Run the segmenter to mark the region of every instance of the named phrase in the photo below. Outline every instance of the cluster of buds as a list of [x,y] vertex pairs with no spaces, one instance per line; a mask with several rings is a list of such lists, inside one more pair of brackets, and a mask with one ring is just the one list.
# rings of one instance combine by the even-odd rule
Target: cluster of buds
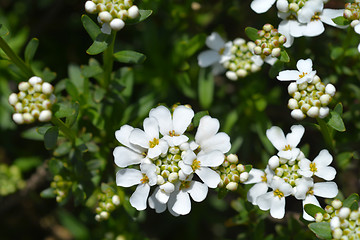
[[343,206],[343,202],[337,199],[332,201],[331,205],[327,205],[325,209],[326,214],[318,213],[315,216],[316,222],[329,222],[330,224],[332,236],[333,239],[359,239],[360,235],[360,208],[352,210],[348,207]]
[[331,84],[325,85],[316,74],[311,82],[311,83],[303,82],[305,83],[298,84],[294,82],[288,86],[288,92],[291,97],[288,102],[288,107],[292,110],[291,115],[294,119],[301,120],[308,116],[312,118],[323,118],[329,115],[329,108],[328,106],[336,92],[335,87]]
[[100,222],[108,219],[110,215],[110,213],[116,209],[116,207],[120,205],[120,198],[115,189],[107,185],[103,184],[101,193],[99,193],[97,197],[98,199],[98,207],[96,207],[95,212],[96,210],[95,220]]
[[[357,21],[357,23],[359,22],[360,12],[360,0],[355,0],[355,2],[353,3],[347,3],[345,4],[345,8],[343,16],[348,20],[353,21]],[[353,25],[352,23],[351,25]],[[355,25],[357,25],[356,23]]]
[[255,41],[256,46],[254,48],[254,54],[257,55],[261,56],[262,59],[264,59],[268,56],[270,56],[276,58],[280,57],[282,47],[286,41],[286,37],[278,32],[278,30],[274,28],[271,24],[264,24],[263,29],[258,31],[258,35],[259,37],[260,38]]
[[280,12],[285,12],[283,13],[290,12],[291,12],[295,14],[304,6],[307,1],[308,0],[278,0],[276,4],[277,8]]
[[39,77],[34,76],[29,79],[28,82],[22,82],[18,84],[19,93],[12,93],[9,97],[9,102],[14,108],[16,112],[12,117],[15,123],[19,124],[23,124],[25,123],[29,124],[35,122],[33,121],[38,120],[41,122],[47,122],[51,120],[52,116],[51,108],[55,100],[55,95],[52,94],[54,89],[50,83],[45,82]]
[[236,38],[233,42],[231,49],[231,59],[224,62],[223,65],[228,70],[226,73],[227,78],[234,81],[239,78],[243,78],[247,76],[251,72],[256,72],[260,70],[261,66],[257,65],[252,59],[253,55],[253,50],[255,46],[255,43],[250,41],[248,42],[241,38]]
[[5,196],[15,192],[25,186],[25,183],[21,176],[21,172],[19,168],[15,165],[9,166],[5,164],[0,164],[0,196]]
[[231,191],[236,191],[239,183],[243,183],[248,180],[250,174],[246,171],[246,167],[242,164],[238,163],[238,156],[234,154],[231,154],[227,156],[226,157],[223,163],[223,164],[216,168],[217,173],[220,175],[221,179],[220,183],[219,183],[218,187],[223,188],[225,188]]
[[62,176],[58,175],[55,175],[53,180],[50,185],[54,190],[54,192],[56,195],[56,201],[58,202],[62,202],[68,195],[68,193],[72,185],[72,182],[70,181],[64,180]]
[[122,29],[125,25],[126,19],[136,19],[139,15],[139,10],[137,6],[133,4],[132,0],[88,0],[85,4],[85,11],[91,14],[95,14],[98,13],[98,21],[102,26],[102,32],[107,34],[111,34],[111,30],[118,31]]

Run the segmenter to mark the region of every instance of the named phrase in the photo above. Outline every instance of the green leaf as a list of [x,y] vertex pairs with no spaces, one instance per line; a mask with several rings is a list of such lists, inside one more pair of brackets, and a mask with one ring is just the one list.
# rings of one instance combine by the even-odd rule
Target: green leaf
[[59,103],[57,104],[58,108],[59,109],[55,112],[55,116],[58,118],[62,118],[70,116],[74,114],[75,112],[71,103],[67,102],[65,103]]
[[277,61],[276,61],[274,65],[271,66],[269,73],[269,77],[271,78],[275,78],[278,74],[283,68],[284,66],[284,62],[283,62],[279,60]]
[[194,117],[193,120],[194,127],[198,127],[199,125],[200,119],[205,116],[210,114],[207,112],[209,111],[200,111],[202,112],[197,112]]
[[46,132],[44,136],[44,140],[45,148],[48,150],[53,149],[56,145],[57,144],[57,140],[59,132],[58,127],[54,127],[56,126],[49,128]]
[[67,154],[71,151],[72,147],[72,144],[69,142],[65,142],[61,144],[59,144],[59,146],[55,149],[53,154],[58,157],[63,156]]
[[88,48],[86,52],[90,55],[95,55],[99,54],[103,52],[107,49],[111,42],[111,38],[109,36],[111,35],[104,34],[102,33],[97,36],[92,45]]
[[[53,126],[49,124],[47,125],[46,125],[36,128],[36,131],[41,135],[45,135],[46,131]],[[43,139],[44,138],[40,139],[43,140]]]
[[254,167],[251,165],[245,165],[245,170],[246,172],[250,172],[250,170]]
[[210,107],[212,103],[213,99],[214,89],[214,81],[213,74],[209,71],[206,75],[205,69],[200,69],[198,84],[198,91],[199,101],[201,106],[206,109]]
[[129,18],[124,22],[129,25],[130,25],[139,23],[143,21],[149,17],[152,13],[152,10],[139,10],[139,17],[138,17],[134,19],[129,19]]
[[326,119],[327,124],[332,128],[340,132],[342,132],[346,131],[346,129],[343,121],[340,114],[339,113],[335,111],[331,111],[329,115]]
[[346,170],[347,166],[348,168],[350,163],[352,158],[353,158],[354,154],[353,152],[343,152],[339,154],[338,154],[336,159],[337,165],[340,168],[344,170],[345,168]]
[[315,218],[315,215],[318,213],[326,214],[325,210],[318,206],[311,204],[306,204],[304,207],[304,209],[306,212],[307,213],[311,216]]
[[73,236],[73,238],[79,240],[83,240],[90,239],[90,235],[88,230],[86,226],[79,220],[70,213],[68,212],[64,209],[60,209],[57,213],[60,222],[64,227],[70,231]]
[[40,165],[42,162],[40,158],[32,156],[33,157],[24,157],[18,158],[14,161],[14,165],[15,165],[23,172],[25,172],[33,169]]
[[314,232],[317,236],[318,237],[324,239],[332,239],[331,229],[330,227],[330,223],[328,222],[320,222],[318,223],[312,223],[308,225],[309,229]]
[[42,135],[38,132],[36,127],[32,128],[31,128],[23,132],[22,132],[21,136],[26,139],[33,140],[42,141],[44,139]]
[[43,71],[41,76],[44,82],[49,82],[53,81],[56,77],[57,75],[56,73],[51,71],[50,69],[46,67]]
[[333,18],[332,20],[335,24],[343,26],[348,25],[349,25],[351,21],[349,20],[348,20],[342,16],[338,16],[340,17]]
[[43,198],[55,198],[56,196],[55,191],[56,190],[52,188],[48,188],[44,190],[40,193],[40,196]]
[[145,61],[146,57],[144,54],[138,52],[127,50],[123,50],[125,51],[120,51],[114,54],[114,57],[116,61],[123,63],[130,63],[137,64],[141,63]]
[[88,33],[92,40],[95,40],[98,35],[101,34],[101,30],[98,24],[93,21],[90,17],[86,15],[82,15],[81,20],[83,25],[85,29]]
[[30,41],[27,45],[25,49],[24,58],[25,56],[25,61],[26,63],[30,63],[32,60],[35,54],[39,44],[39,40],[36,38],[34,38],[30,40]]
[[72,106],[73,114],[67,117],[65,122],[67,126],[71,127],[76,121],[77,118],[79,113],[79,104],[78,102],[74,102],[73,104],[72,102]]
[[287,62],[285,63],[290,62],[290,59],[286,51],[284,50],[281,51],[280,60],[282,62]]
[[102,88],[98,87],[96,87],[94,93],[94,100],[96,103],[100,103],[104,97],[106,93],[106,90]]
[[188,58],[192,56],[196,53],[204,46],[206,39],[206,34],[198,34],[192,38],[186,43],[186,47],[183,54]]
[[355,193],[352,194],[347,198],[343,201],[343,207],[348,207],[350,208],[354,201],[357,202],[359,201],[359,195]]
[[336,60],[337,59],[344,54],[344,50],[343,47],[336,47],[332,48],[330,57],[331,57],[332,60]]
[[245,27],[245,32],[247,36],[248,36],[250,40],[254,41],[258,39],[259,38],[258,31],[257,29],[251,27],[247,27],[246,29]]
[[341,115],[343,112],[343,107],[341,103],[339,103],[335,106],[334,111]]
[[59,160],[54,158],[49,161],[49,169],[52,174],[55,175],[59,174],[62,169],[64,166],[62,162]]
[[82,69],[82,75],[88,78],[93,77],[102,73],[103,71],[103,70],[100,66],[96,65],[92,66],[89,66],[85,65],[87,66],[82,66],[81,71]]
[[9,30],[2,24],[0,24],[0,37],[4,37],[8,35],[9,34]]

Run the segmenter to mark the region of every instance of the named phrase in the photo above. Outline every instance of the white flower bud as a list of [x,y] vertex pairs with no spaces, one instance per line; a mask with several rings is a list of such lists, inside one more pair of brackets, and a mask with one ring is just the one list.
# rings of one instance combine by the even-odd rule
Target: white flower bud
[[100,214],[101,219],[103,220],[107,220],[109,217],[109,213],[105,211],[102,211]]
[[254,49],[254,54],[259,55],[262,53],[262,48],[259,46],[258,46],[254,47],[253,51]]
[[21,100],[22,100],[28,95],[24,92],[20,91],[18,94],[18,99]]
[[177,173],[176,172],[172,172],[172,174],[171,172],[168,178],[168,181],[172,182],[172,183],[176,181],[176,179],[177,181],[179,177]]
[[359,212],[357,211],[352,211],[350,215],[350,220],[356,221],[359,217]]
[[251,65],[251,72],[256,72],[260,70],[261,68],[261,66],[258,66],[258,65],[254,63],[254,64]]
[[125,7],[130,8],[133,4],[132,0],[124,0],[124,3]]
[[17,124],[22,125],[20,124],[24,124],[24,119],[22,114],[20,113],[14,113],[12,116],[13,121]]
[[332,233],[333,239],[341,239],[343,232],[340,228],[335,228]]
[[166,193],[172,193],[175,189],[175,188],[174,184],[170,183],[171,182],[167,182],[159,187],[161,188],[160,189],[164,191]]
[[301,98],[301,93],[297,91],[293,94],[293,98],[297,100],[298,102]]
[[332,99],[330,95],[328,94],[324,94],[319,98],[321,99],[319,99],[321,103],[323,106],[327,106],[331,101]]
[[242,172],[240,175],[240,182],[242,182],[242,183],[248,180],[249,176],[249,173],[247,172]]
[[247,75],[247,71],[243,69],[240,69],[236,71],[236,75],[241,78],[245,77]]
[[30,123],[34,122],[34,117],[29,113],[25,113],[24,112],[23,117],[25,123]]
[[320,213],[316,213],[315,216],[315,221],[317,222],[321,222],[323,219],[323,214],[319,212]]
[[289,8],[288,1],[284,0],[278,0],[276,4],[277,9],[281,12],[288,12],[289,10]]
[[350,23],[351,27],[354,27],[360,23],[360,21],[358,20],[354,20]]
[[8,100],[10,104],[14,106],[18,101],[18,97],[16,93],[12,93],[12,95],[11,93]]
[[52,85],[50,83],[46,82],[45,81],[42,85],[42,92],[47,95],[48,95],[52,94],[54,89]]
[[35,76],[31,77],[28,81],[32,86],[34,86],[38,83],[42,83],[42,79],[40,77]]
[[238,164],[236,168],[238,172],[240,172],[241,173],[245,171],[245,166],[242,164]]
[[305,118],[306,116],[300,109],[296,109],[292,111],[291,110],[291,115],[294,119],[299,120],[301,120]]
[[23,104],[21,102],[17,102],[14,107],[16,112],[22,112],[23,110]]
[[324,118],[328,116],[329,115],[329,111],[330,111],[328,107],[321,107],[319,111],[319,118]]
[[137,6],[135,5],[131,6],[128,10],[128,15],[130,19],[134,19],[138,17],[139,15],[139,10]]
[[275,175],[279,177],[283,177],[282,176],[284,173],[284,169],[282,168],[276,168],[275,171]]
[[34,89],[34,91],[38,93],[42,92],[42,85],[40,84],[36,84],[33,89]]
[[288,108],[292,110],[297,109],[299,108],[298,103],[298,101],[296,99],[292,98],[290,100],[289,98],[288,104]]
[[125,22],[122,20],[118,18],[113,19],[110,23],[111,30],[112,28],[114,31],[118,31],[122,29],[125,25]]
[[35,118],[38,118],[40,114],[40,111],[38,109],[34,109],[31,111],[31,115]]
[[230,80],[236,81],[238,78],[237,74],[235,72],[231,71],[227,71],[225,75],[226,75],[226,77]]
[[256,44],[254,42],[250,41],[248,43],[247,41],[247,46],[251,52],[252,50],[253,52],[254,47],[255,49]]
[[231,154],[227,156],[227,160],[231,163],[237,163],[238,161],[238,156],[235,154]]
[[319,108],[314,106],[312,107],[307,111],[307,115],[310,117],[315,118],[319,116]]
[[289,9],[295,12],[297,12],[299,9],[299,5],[295,3],[290,3],[289,5]]
[[235,38],[237,39],[233,40],[233,43],[236,45],[241,45],[246,43],[246,41],[244,39],[240,38]]
[[165,179],[160,175],[157,175],[157,185],[161,185],[165,183]]
[[30,84],[27,82],[20,82],[18,85],[18,89],[21,91],[26,91],[30,88]]
[[325,89],[325,93],[326,93],[333,97],[334,96],[336,92],[336,87],[335,89],[334,85],[330,84],[327,84]]
[[117,206],[120,205],[120,199],[118,195],[114,195],[112,198],[112,200],[113,204]]
[[179,175],[179,180],[183,181],[187,179],[188,175],[186,174],[181,170],[180,169],[178,173]]
[[343,14],[345,18],[350,18],[352,16],[352,12],[348,9],[345,9],[344,12],[344,14]]
[[112,19],[112,15],[107,11],[103,11],[101,12],[100,12],[98,16],[99,16],[100,20],[104,23],[107,23],[111,21]]
[[336,199],[334,200],[333,200],[331,204],[334,208],[335,210],[336,208],[336,210],[341,208],[342,206],[342,202],[340,200]]
[[273,170],[277,168],[278,166],[279,168],[280,162],[279,158],[275,155],[273,156],[268,160],[268,164],[270,168],[271,169]]
[[273,50],[272,48],[271,55],[272,57],[277,58],[279,57],[281,53],[281,49],[279,48],[274,48]]
[[51,120],[52,116],[52,112],[49,110],[44,110],[40,112],[39,118],[38,118],[40,122],[47,122]]
[[226,189],[227,189],[231,191],[236,191],[238,187],[238,183],[234,182],[231,182],[226,185]]
[[95,3],[91,1],[87,1],[85,4],[85,8],[86,12],[90,13],[91,14],[95,13],[96,11],[96,5]]
[[339,212],[338,215],[341,219],[343,219],[347,218],[350,214],[351,211],[350,208],[346,207],[342,207]]

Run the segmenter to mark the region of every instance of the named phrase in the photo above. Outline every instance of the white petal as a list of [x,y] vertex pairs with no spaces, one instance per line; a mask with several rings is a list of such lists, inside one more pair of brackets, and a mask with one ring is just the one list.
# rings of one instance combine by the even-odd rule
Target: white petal
[[215,118],[211,118],[210,116],[205,116],[200,119],[200,120],[198,128],[196,133],[195,138],[196,143],[200,144],[201,146],[202,141],[203,141],[213,136],[218,132],[220,125],[219,121]]
[[[302,203],[303,205],[303,209],[306,204],[311,204],[321,207],[318,201],[315,196],[311,195],[308,195]],[[314,218],[309,215],[304,211],[306,210],[303,210],[303,218],[308,221],[314,221]]]
[[190,195],[194,201],[199,202],[203,201],[206,197],[208,192],[208,188],[206,184],[201,183],[197,181],[192,181],[190,186],[187,191]]
[[160,190],[156,192],[155,197],[157,201],[161,204],[166,204],[168,201],[171,193],[167,193],[164,191],[160,189]]
[[188,175],[194,172],[193,171],[193,170],[191,166],[186,164],[182,161],[181,160],[178,164],[178,165],[183,172],[184,174]]
[[231,147],[230,138],[226,133],[222,132],[221,132],[209,138],[204,140],[200,145],[201,149],[207,152],[218,150],[222,152],[223,153],[227,153],[230,149]]
[[198,65],[203,68],[208,67],[214,64],[219,62],[220,60],[220,56],[218,52],[213,50],[206,50],[202,52],[198,55]]
[[291,193],[292,195],[293,189],[291,185],[287,183],[283,183],[279,188],[280,191],[283,192],[283,193],[285,197],[290,195]]
[[207,167],[202,167],[199,169],[195,170],[195,172],[206,185],[210,188],[216,188],[220,181],[220,177],[218,173],[211,169]]
[[157,165],[153,164],[143,163],[145,164],[141,164],[140,167],[142,173],[146,174],[146,175],[149,179],[149,185],[151,186],[155,185],[157,181],[156,166]]
[[190,198],[188,193],[180,190],[176,196],[176,200],[174,204],[171,209],[176,213],[180,215],[185,215],[189,213],[191,209],[191,203]]
[[269,10],[271,7],[275,2],[275,0],[253,0],[251,4],[251,9],[257,13],[263,13]]
[[184,154],[183,159],[184,163],[189,164],[187,165],[192,165],[193,162],[196,158],[197,157],[195,153],[191,151],[186,151],[185,156]]
[[354,31],[358,34],[360,34],[360,23],[358,24],[354,27]]
[[285,151],[279,151],[278,154],[279,157],[282,158],[290,160],[292,159],[293,155],[291,150],[287,150]]
[[140,184],[141,180],[143,177],[142,173],[138,170],[134,169],[120,169],[116,174],[116,183],[118,186],[125,187],[129,187],[138,184]]
[[123,125],[120,129],[115,132],[115,136],[118,141],[122,144],[130,148],[131,148],[131,146],[129,142],[129,137],[131,132],[134,128],[131,126],[127,125]]
[[222,152],[218,151],[213,151],[199,156],[198,156],[197,160],[200,161],[200,165],[202,166],[211,167],[217,167],[223,163],[225,158],[225,156]]
[[[358,52],[360,52],[360,44],[359,42],[358,48]],[[359,28],[359,30],[360,30],[360,29]]]
[[162,152],[160,147],[159,146],[158,144],[157,146],[148,149],[147,157],[149,157],[151,159],[155,158],[161,155]]
[[225,69],[222,64],[218,63],[214,63],[213,65],[212,63],[212,69],[211,71],[213,75],[218,75],[223,73],[224,71],[225,73]]
[[297,62],[297,69],[298,69],[300,73],[308,73],[312,71],[312,68],[313,64],[311,59],[305,59],[307,60],[301,59]]
[[148,136],[150,139],[151,140],[160,138],[159,137],[159,128],[157,120],[155,118],[149,117],[151,118],[146,118],[143,123],[144,131]]
[[327,151],[329,150],[323,149],[325,150],[321,150],[319,154],[314,160],[313,162],[315,163],[317,167],[322,166],[326,166],[330,165],[333,159],[332,155]]
[[299,166],[301,170],[310,170],[310,165],[311,161],[305,158],[304,158],[300,160],[299,165]]
[[326,167],[322,167],[317,169],[317,172],[315,172],[315,175],[319,177],[324,179],[325,180],[329,181],[334,179],[336,174],[336,170],[332,167],[328,167],[330,166]]
[[286,70],[279,72],[279,73],[277,77],[278,80],[283,81],[294,81],[298,79],[299,79],[299,75],[300,75],[299,71],[295,70]]
[[206,38],[206,45],[211,49],[218,51],[225,46],[225,42],[217,32],[214,32]]
[[261,67],[263,65],[264,61],[261,57],[262,56],[256,55],[255,55],[251,57],[251,59],[254,63],[256,65]]
[[116,147],[113,152],[114,160],[115,164],[120,167],[126,167],[130,165],[136,164],[140,164],[142,160],[144,157],[140,154],[129,149],[125,147],[119,146],[121,147]]
[[297,147],[305,131],[305,128],[301,125],[293,125],[291,128],[291,133],[289,133],[286,135],[286,139],[287,143],[288,144],[293,148]]
[[284,133],[283,133],[282,129],[276,126],[274,126],[272,127],[266,131],[266,135],[267,137],[276,149],[280,151],[284,149],[287,143],[285,137]]
[[150,186],[147,184],[142,184],[138,185],[135,191],[130,198],[130,204],[139,211],[146,209],[147,204],[147,200],[150,190]]
[[272,217],[278,219],[282,219],[284,217],[285,213],[285,197],[280,198],[276,197],[274,197],[271,202],[271,204],[270,213]]
[[289,22],[290,26],[290,30],[289,32],[291,36],[295,37],[299,37],[303,36],[303,32],[306,26],[306,24],[302,24],[297,21],[290,20]]
[[315,183],[313,188],[314,194],[314,195],[325,198],[335,198],[338,193],[338,188],[336,183],[334,182],[318,182],[320,183]]
[[166,209],[166,204],[163,204],[158,201],[155,197],[156,192],[160,190],[159,189],[158,187],[154,192],[148,199],[148,203],[150,208],[155,209],[156,213],[160,213],[165,211]]
[[303,36],[305,36],[312,37],[321,35],[325,30],[323,23],[319,20],[316,20],[309,22],[303,30]]
[[173,130],[173,126],[170,112],[166,107],[162,106],[158,106],[150,111],[149,116],[155,118],[158,122],[160,130],[160,133],[163,135],[168,135],[171,130]]
[[187,107],[183,106],[179,106],[174,110],[173,117],[173,127],[175,131],[176,134],[182,135],[186,130],[190,124],[194,115],[194,111],[191,109]]
[[256,202],[260,209],[265,211],[270,209],[271,207],[271,203],[274,197],[274,193],[273,192],[270,192],[266,193],[257,197]]
[[247,181],[243,183],[245,184],[249,184],[258,183],[262,182],[262,177],[266,175],[265,174],[264,171],[258,169],[252,168],[249,173],[249,177]]
[[247,194],[247,200],[253,204],[254,205],[258,204],[257,203],[257,198],[262,195],[266,193],[268,189],[268,187],[267,183],[263,182],[261,182],[256,184],[251,188],[250,188]]
[[131,133],[129,139],[130,143],[137,145],[146,149],[150,148],[149,147],[149,143],[150,139],[149,139],[147,134],[142,130],[137,128],[135,128]]
[[187,142],[189,138],[187,136],[183,135],[170,137],[170,136],[167,135],[162,138],[167,142],[169,146],[180,146],[181,144]]
[[342,28],[345,28],[349,26],[341,26],[334,23],[332,19],[341,16],[343,16],[344,10],[345,9],[323,9],[323,10],[320,16],[320,20],[325,23],[331,26]]

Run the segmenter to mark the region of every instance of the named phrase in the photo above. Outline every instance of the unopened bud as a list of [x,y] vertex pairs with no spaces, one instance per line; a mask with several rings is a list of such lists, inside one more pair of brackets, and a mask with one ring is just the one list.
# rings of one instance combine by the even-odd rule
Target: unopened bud
[[274,48],[271,52],[271,56],[275,58],[278,58],[279,57],[281,53],[281,49],[279,48]]
[[299,120],[301,120],[305,118],[306,116],[300,109],[296,109],[292,111],[291,110],[291,115],[294,119]]
[[321,222],[323,219],[323,214],[319,212],[320,213],[316,213],[315,216],[315,221],[317,222]]
[[111,30],[112,28],[114,31],[118,31],[122,29],[125,25],[125,22],[122,20],[118,18],[113,19],[110,23]]
[[90,13],[91,14],[95,13],[96,11],[96,5],[95,3],[91,1],[87,1],[85,4],[85,8],[86,12]]
[[247,71],[243,69],[240,69],[236,71],[236,75],[241,78],[245,77],[246,75],[247,77]]
[[26,91],[30,88],[30,84],[27,82],[20,82],[18,86],[18,89],[21,91]]
[[358,20],[354,20],[350,23],[351,27],[354,27],[360,23],[360,21]]
[[343,17],[348,19],[351,18],[352,14],[352,13],[349,9],[345,9],[344,12],[343,16],[345,16]]
[[335,89],[334,85],[330,84],[327,84],[325,89],[325,93],[326,93],[333,97],[334,96],[336,92],[336,87]]
[[298,92],[298,87],[296,86],[298,86],[295,82],[291,82],[293,83],[290,83],[288,87],[288,91],[289,95],[291,95],[295,93],[297,90]]
[[263,26],[263,30],[267,31],[265,32],[270,32],[274,27],[270,24],[266,23],[268,24],[266,24]]
[[20,113],[14,113],[12,116],[13,121],[17,124],[22,125],[20,124],[24,124],[24,119],[22,114]]
[[52,116],[52,112],[49,110],[44,110],[40,112],[39,118],[38,118],[40,122],[47,122],[51,120]]
[[328,116],[329,115],[329,111],[330,111],[328,107],[321,107],[319,111],[319,118],[324,118]]
[[18,101],[18,97],[16,93],[12,93],[12,95],[11,93],[8,100],[10,104],[14,106]]
[[98,16],[99,16],[100,20],[104,23],[107,23],[111,21],[112,19],[112,15],[107,11],[103,11],[101,12],[100,12]]
[[299,9],[299,5],[295,3],[290,3],[289,5],[289,9],[292,11],[297,12]]
[[44,82],[42,85],[42,92],[47,95],[49,95],[53,93],[54,87],[49,83],[48,82]]
[[249,173],[247,172],[242,172],[240,175],[240,182],[244,182],[247,181],[249,177]]
[[30,123],[34,122],[34,117],[29,113],[25,113],[24,112],[23,117],[25,123]]
[[231,191],[236,191],[238,187],[238,183],[234,182],[231,182],[226,185],[226,189],[227,189]]
[[307,111],[307,115],[310,117],[315,118],[319,116],[319,108],[314,106],[312,107]]
[[118,195],[114,195],[112,198],[112,200],[113,204],[117,206],[120,205],[120,199]]
[[225,75],[226,75],[226,77],[230,80],[236,81],[238,78],[237,74],[235,72],[231,71],[227,71]]
[[260,46],[256,46],[255,48],[254,46],[254,54],[259,55],[262,53],[262,48]]
[[278,157],[275,155],[273,156],[269,159],[268,164],[270,168],[270,169],[274,170],[275,169],[278,167],[279,167],[280,164],[279,157]]
[[350,208],[346,207],[342,207],[339,212],[338,215],[341,219],[345,219],[349,217],[351,211]]
[[42,83],[42,79],[40,77],[35,76],[31,77],[28,81],[32,86],[34,86],[38,83]]
[[128,14],[129,18],[134,19],[138,17],[139,15],[139,10],[137,6],[134,5],[132,6],[128,9]]
[[284,0],[278,0],[276,4],[277,9],[281,12],[288,12],[289,10],[289,5],[288,1]]
[[342,206],[342,202],[340,200],[336,199],[334,200],[333,200],[331,204],[334,208],[335,210],[336,208],[336,210],[341,208]]
[[238,161],[238,156],[235,154],[231,154],[226,157],[229,162],[232,163],[237,163]]

